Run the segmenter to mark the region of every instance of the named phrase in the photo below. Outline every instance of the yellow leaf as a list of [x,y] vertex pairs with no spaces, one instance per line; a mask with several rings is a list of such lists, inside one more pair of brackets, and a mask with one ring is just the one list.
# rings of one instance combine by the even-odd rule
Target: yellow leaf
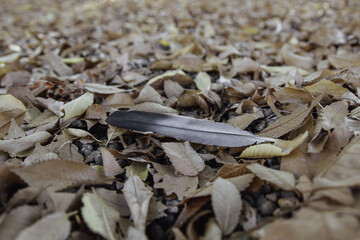
[[296,138],[292,140],[288,141],[279,139],[275,140],[274,144],[267,143],[263,144],[254,145],[247,148],[243,151],[239,157],[240,158],[267,158],[272,157],[285,156],[289,154],[295,149],[302,143],[304,142],[308,135],[308,134],[307,130],[306,132],[300,135]]

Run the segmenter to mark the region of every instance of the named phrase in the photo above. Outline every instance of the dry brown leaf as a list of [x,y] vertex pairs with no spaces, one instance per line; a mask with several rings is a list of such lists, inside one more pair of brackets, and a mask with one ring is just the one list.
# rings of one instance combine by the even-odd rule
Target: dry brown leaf
[[2,77],[1,82],[1,86],[6,88],[7,89],[11,87],[23,86],[27,85],[30,80],[31,75],[26,71],[15,71],[13,72],[9,72],[5,74],[6,75]]
[[64,160],[53,160],[49,161],[45,161],[33,164],[29,166],[14,169],[10,170],[20,177],[28,184],[31,186],[48,186],[52,188],[57,190],[62,189],[69,187],[82,186],[80,185],[87,184],[91,185],[94,184],[103,184],[107,181],[96,170],[82,163],[72,161]]
[[10,127],[9,127],[7,135],[2,139],[6,140],[10,140],[18,138],[25,137],[25,133],[18,125],[14,119],[12,118],[11,120]]
[[168,195],[175,193],[180,200],[189,195],[193,193],[197,188],[199,182],[197,176],[192,177],[180,175],[181,176],[175,176],[173,172],[173,168],[160,165],[161,164],[154,164],[155,168],[158,172],[153,175],[155,184],[154,183],[154,188],[160,188],[164,189],[165,193]]
[[42,210],[40,206],[34,206],[24,205],[16,208],[12,210],[6,215],[1,215],[2,221],[0,227],[0,239],[15,239],[18,234],[25,228],[29,226],[39,219],[41,218],[41,210]]
[[38,132],[31,134],[31,135],[16,139],[10,140],[0,140],[0,150],[3,151],[7,152],[13,155],[17,153],[19,153],[35,146],[35,144],[39,142],[40,143],[44,142],[49,139],[52,135],[50,133],[43,131],[39,132]]
[[46,99],[41,97],[37,97],[36,99],[40,104],[48,109],[55,114],[60,117],[64,115],[63,110],[64,103],[60,101],[57,101],[51,98],[46,98]]
[[34,128],[32,127],[37,127],[48,124],[52,122],[57,121],[59,118],[59,116],[58,116],[50,111],[51,110],[46,110],[31,120],[27,126],[27,127]]
[[19,233],[15,240],[36,240],[34,239],[43,240],[53,239],[56,240],[62,240],[67,239],[70,233],[71,228],[71,224],[66,214],[62,212],[56,212],[58,213],[53,213],[46,216],[36,222]]
[[69,142],[67,142],[60,147],[55,150],[59,153],[58,154],[60,159],[69,160],[77,162],[83,162],[84,158],[82,154],[80,153],[79,152],[77,146]]
[[308,86],[304,87],[305,90],[316,96],[323,94],[328,94],[333,96],[339,98],[345,94],[345,93],[349,93],[347,89],[342,87],[331,81],[324,79],[320,81]]
[[238,189],[229,181],[220,177],[215,180],[212,189],[212,207],[215,214],[216,219],[219,225],[223,231],[224,235],[230,234],[235,228],[238,223],[242,206],[242,201]]
[[[250,174],[246,174],[234,177],[229,178],[225,179],[231,182],[231,183],[235,185],[239,192],[244,191],[250,184],[253,180],[254,176],[254,174],[248,173]],[[212,189],[213,184],[210,184],[206,186],[199,189],[192,194],[191,193],[191,197],[199,197],[211,195]]]
[[45,60],[49,63],[52,69],[60,76],[69,76],[73,74],[73,72],[72,68],[71,68],[65,64],[59,56],[51,52],[49,52],[44,56]]
[[97,104],[92,104],[87,110],[85,115],[85,119],[87,119],[94,120],[92,119],[101,120],[105,120],[107,116],[105,111],[102,107],[101,105]]
[[130,176],[126,182],[124,187],[122,191],[123,191],[126,200],[128,204],[129,208],[131,212],[131,217],[134,223],[135,228],[141,232],[145,232],[147,215],[149,206],[150,200],[153,194],[145,185],[142,181],[138,176]]
[[326,178],[333,180],[342,180],[356,176],[360,175],[360,165],[358,159],[358,150],[360,146],[360,137],[357,136],[351,140],[344,148],[339,155],[336,161],[332,162],[330,166],[326,168],[324,172],[321,175]]
[[146,102],[138,104],[137,104],[128,108],[131,110],[145,111],[148,112],[161,113],[178,114],[178,111],[174,109],[157,103],[151,102]]
[[183,93],[184,89],[180,84],[171,80],[168,80],[164,81],[164,90],[167,97],[170,98],[174,97],[176,98],[180,96]]
[[359,223],[355,216],[350,213],[333,211],[319,211],[309,208],[302,208],[296,213],[295,217],[288,219],[280,219],[267,226],[266,230],[260,235],[260,240],[283,240],[288,239],[301,240],[306,239],[310,240],[329,239],[355,239],[360,235],[359,227]]
[[115,93],[117,94],[109,95],[103,102],[102,100],[101,106],[103,106],[105,110],[106,110],[111,107],[116,108],[123,107],[127,108],[134,105],[134,101],[133,100],[129,95],[130,94],[122,93]]
[[183,174],[189,176],[195,176],[204,169],[205,165],[204,161],[201,158],[194,149],[193,149],[188,141],[182,143],[162,143],[162,147],[167,155],[174,166],[176,170],[177,170]]
[[282,189],[287,190],[293,190],[295,187],[295,178],[293,174],[288,172],[276,170],[269,168],[259,164],[256,163],[254,164],[247,165],[247,168],[258,177],[263,180],[267,181],[277,186]]
[[306,105],[302,105],[299,107],[289,115],[280,118],[275,121],[268,126],[262,131],[257,135],[263,136],[274,137],[279,137],[295,129],[300,126],[300,125],[307,117],[311,112],[312,110],[318,103],[321,100],[322,96],[320,95],[312,101],[311,105],[308,108]]
[[101,148],[101,154],[104,167],[105,175],[108,176],[114,176],[123,173],[124,171],[120,166],[117,161],[113,154],[105,148]]
[[135,99],[134,100],[135,103],[154,102],[155,103],[162,104],[163,100],[162,102],[161,96],[156,90],[149,85],[145,85],[143,89],[140,92],[137,98]]
[[245,164],[231,163],[227,163],[221,167],[217,173],[216,177],[229,178],[240,176],[246,174],[244,173],[248,173],[248,171]]
[[255,120],[261,118],[265,117],[264,116],[262,111],[257,111],[259,112],[251,113],[244,113],[243,115],[232,118],[226,122],[229,124],[232,125],[244,130],[246,128]]
[[85,83],[84,86],[84,88],[90,92],[94,93],[103,94],[107,95],[112,94],[125,92],[128,90],[121,89],[115,86],[109,86],[101,84],[95,83]]
[[347,103],[344,101],[337,101],[327,106],[320,111],[321,125],[322,126],[324,130],[329,131],[339,126],[344,123],[346,117],[348,112],[347,109]]
[[[42,146],[38,143],[37,142],[34,150],[31,154],[26,157],[23,163],[23,165],[27,166],[41,161],[52,160],[59,159],[59,157],[56,153],[49,151],[46,147]],[[72,160],[70,159],[69,159],[67,160]]]

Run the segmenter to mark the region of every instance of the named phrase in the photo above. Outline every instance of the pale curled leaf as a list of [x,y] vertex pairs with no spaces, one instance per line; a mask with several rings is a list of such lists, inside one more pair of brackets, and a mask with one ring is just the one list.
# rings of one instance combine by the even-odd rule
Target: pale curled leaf
[[132,220],[133,218],[135,228],[141,231],[145,231],[145,227],[150,200],[153,194],[150,190],[146,188],[146,187],[142,181],[138,176],[130,176],[126,182],[123,191],[126,200],[130,209]]
[[247,148],[243,151],[239,157],[242,158],[264,158],[281,156],[285,156],[289,154],[295,149],[301,145],[307,138],[308,136],[308,132],[305,132],[294,139],[288,141],[284,140],[276,139],[274,144],[270,144],[268,143],[251,146]]
[[241,130],[224,123],[217,123],[212,121],[181,116],[166,114],[153,113],[138,111],[116,111],[107,118],[107,122],[112,125],[122,128],[145,132],[152,132],[163,135],[202,144],[232,147],[244,146],[266,141],[275,141],[271,138],[267,138],[256,136],[246,131]]
[[120,219],[120,214],[114,209],[105,203],[103,199],[95,192],[91,193],[85,193],[82,198],[83,206],[81,210],[82,215],[86,223],[91,230],[99,234],[106,239],[112,240],[116,240],[116,224]]
[[179,69],[179,70],[168,71],[163,74],[162,74],[151,79],[146,83],[154,87],[156,87],[162,85],[165,80],[171,80],[180,84],[186,84],[191,82],[193,80],[188,76],[183,71]]
[[50,161],[44,161],[37,163],[24,167],[13,169],[11,171],[18,175],[21,178],[28,184],[31,186],[37,186],[41,187],[48,186],[56,190],[65,189],[63,188],[71,187],[80,186],[84,184],[104,184],[106,181],[98,172],[86,164],[72,161],[64,160],[52,160]]
[[16,238],[16,240],[27,240],[31,239],[46,240],[50,239],[57,240],[65,240],[69,236],[71,228],[71,224],[66,214],[62,212],[56,212],[58,213],[53,213],[46,216],[36,222],[23,230]]
[[115,86],[109,86],[101,84],[95,83],[85,83],[84,86],[85,89],[93,93],[104,94],[108,95],[109,94],[120,93],[125,92],[128,90],[121,89]]
[[199,72],[194,80],[194,81],[196,85],[199,90],[209,90],[210,88],[211,83],[211,79],[209,75],[205,72]]
[[248,169],[258,177],[263,180],[265,180],[275,185],[284,190],[293,190],[295,187],[295,178],[293,174],[288,172],[276,170],[269,168],[259,164],[255,163],[256,164],[251,164],[247,166]]
[[189,176],[195,176],[204,169],[205,165],[204,161],[201,158],[197,153],[191,146],[189,142],[179,143],[162,143],[162,147],[172,163],[177,170],[183,174]]
[[222,178],[217,178],[213,185],[212,192],[211,197],[212,195],[212,205],[215,215],[217,221],[219,225],[222,229],[225,235],[230,234],[235,228],[237,224],[239,219],[242,206],[242,202],[239,191],[237,189],[231,182]]
[[85,93],[85,94],[65,104],[63,108],[65,112],[64,120],[67,120],[71,118],[76,117],[83,114],[88,108],[88,107],[92,105],[94,101],[94,94],[90,93]]
[[43,131],[39,131],[41,132],[36,132],[32,134],[31,135],[16,139],[8,140],[0,140],[0,150],[3,151],[7,152],[11,154],[15,154],[26,150],[30,148],[34,147],[37,142],[41,143],[49,139],[52,135],[50,133]]

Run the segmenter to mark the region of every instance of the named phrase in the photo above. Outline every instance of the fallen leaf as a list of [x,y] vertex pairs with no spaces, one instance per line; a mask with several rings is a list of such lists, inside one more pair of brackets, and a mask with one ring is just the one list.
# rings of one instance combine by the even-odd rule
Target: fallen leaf
[[53,70],[60,76],[69,76],[73,74],[73,72],[72,68],[71,68],[65,64],[59,56],[51,52],[50,52],[46,54],[44,58],[50,65]]
[[262,240],[279,240],[292,239],[297,240],[306,239],[310,240],[327,239],[356,239],[360,235],[358,221],[354,214],[338,211],[321,211],[308,208],[301,208],[292,219],[280,219],[270,224],[259,238]]
[[152,102],[162,104],[163,100],[162,102],[161,96],[156,90],[149,85],[145,85],[143,89],[140,92],[138,96],[134,101],[136,103]]
[[162,85],[165,80],[171,80],[180,84],[180,85],[184,85],[188,83],[192,82],[192,79],[188,76],[183,71],[179,69],[180,70],[174,70],[165,72],[165,73],[155,77],[149,80],[147,83],[148,84],[155,88],[156,88]]
[[40,104],[48,109],[55,114],[60,117],[64,115],[63,110],[64,103],[60,101],[57,101],[51,98],[46,98],[37,97],[36,99]]
[[293,190],[295,187],[295,178],[293,174],[288,172],[277,170],[272,169],[256,163],[248,165],[247,164],[247,168],[258,177],[263,180],[267,181],[275,185],[284,190]]
[[177,170],[183,174],[189,176],[195,176],[202,171],[205,166],[204,162],[201,158],[188,142],[181,143],[177,143],[162,143],[162,147],[172,163]]
[[183,93],[184,89],[180,84],[171,80],[168,80],[164,81],[164,90],[167,97],[170,98],[174,97],[176,98],[180,96]]
[[306,105],[302,105],[295,110],[289,115],[280,118],[275,121],[267,126],[264,130],[259,133],[258,135],[263,136],[275,137],[279,137],[295,129],[300,126],[300,125],[308,116],[321,99],[323,95],[320,95],[312,101],[311,105],[308,108]]
[[349,91],[347,89],[342,87],[331,81],[324,79],[311,85],[304,87],[305,90],[316,96],[323,94],[328,94],[333,96],[339,98]]
[[56,212],[58,213],[53,213],[48,215],[37,221],[31,225],[20,232],[16,239],[17,240],[26,240],[33,239],[46,240],[50,239],[59,240],[63,240],[67,239],[70,233],[71,228],[71,224],[66,214],[61,212]]
[[133,219],[135,228],[140,231],[144,232],[145,230],[147,216],[150,200],[153,194],[149,189],[147,189],[141,179],[137,176],[130,176],[125,183],[123,190],[122,190],[131,212],[131,218]]
[[271,157],[284,156],[289,155],[292,151],[298,147],[306,140],[308,136],[308,132],[305,132],[294,139],[289,141],[277,139],[275,140],[274,144],[264,143],[266,144],[260,144],[252,146],[249,147],[244,150],[239,157],[240,158],[266,158]]
[[85,93],[85,94],[65,104],[63,108],[64,108],[65,113],[64,120],[68,120],[68,119],[76,117],[81,115],[93,104],[94,100],[94,95],[91,93]]
[[159,113],[178,114],[178,111],[172,108],[153,102],[146,102],[138,104],[137,104],[128,108],[131,110],[142,111],[148,112]]
[[[23,163],[23,165],[28,166],[35,163],[43,161],[59,159],[59,157],[56,153],[49,151],[46,147],[42,146],[38,143],[37,142],[34,150],[31,154],[26,157]],[[70,160],[72,159],[67,159]]]
[[196,85],[199,90],[210,90],[211,80],[210,76],[205,72],[199,72],[195,78],[194,81]]
[[58,190],[70,187],[80,186],[84,184],[88,185],[99,184],[103,184],[107,181],[95,170],[83,163],[65,160],[53,160],[49,161],[44,161],[33,164],[29,166],[14,169],[10,170],[21,178],[28,184],[31,186],[37,186],[41,187],[46,186],[50,187],[55,190]]
[[344,123],[346,117],[348,112],[347,109],[347,105],[345,101],[337,101],[327,106],[320,111],[321,126],[322,126],[324,130],[329,131],[339,126]]
[[5,74],[6,75],[2,77],[1,82],[1,86],[5,87],[7,89],[11,87],[23,86],[27,85],[30,80],[30,73],[26,71],[16,71],[14,72],[9,72]]
[[84,86],[84,88],[90,92],[99,94],[103,94],[108,95],[118,93],[126,92],[128,90],[121,89],[115,86],[109,86],[101,84],[95,83],[85,83]]
[[1,215],[2,221],[0,227],[0,239],[15,239],[18,234],[25,228],[29,226],[39,219],[41,218],[41,207],[35,206],[24,205],[13,209],[6,215]]
[[83,206],[81,209],[82,217],[83,215],[84,220],[88,226],[93,232],[97,233],[106,239],[113,240],[117,239],[116,229],[116,225],[120,218],[120,214],[114,209],[105,203],[103,199],[95,191],[92,193],[85,193],[82,198]]
[[113,154],[105,148],[101,148],[101,154],[104,167],[105,175],[108,176],[114,176],[123,173],[124,171],[120,166],[117,161]]
[[50,133],[43,131],[39,131],[41,132],[36,132],[30,135],[21,138],[9,140],[0,140],[0,150],[3,151],[7,152],[13,155],[17,153],[19,153],[28,149],[34,147],[37,142],[41,143],[44,142],[49,139],[52,135]]
[[167,167],[157,164],[153,166],[158,172],[154,174],[154,188],[160,188],[164,189],[165,193],[168,195],[175,193],[180,200],[189,195],[193,193],[197,188],[199,182],[197,176],[192,177],[188,176],[181,175],[177,176],[170,170]]
[[6,140],[10,140],[19,138],[24,137],[25,137],[25,133],[18,125],[14,119],[12,117],[10,125],[8,132],[8,134],[2,139]]
[[242,201],[239,192],[235,186],[229,181],[219,177],[215,181],[213,185],[212,192],[211,197],[212,195],[212,206],[217,222],[223,231],[224,235],[228,235],[234,230],[238,223],[242,207]]

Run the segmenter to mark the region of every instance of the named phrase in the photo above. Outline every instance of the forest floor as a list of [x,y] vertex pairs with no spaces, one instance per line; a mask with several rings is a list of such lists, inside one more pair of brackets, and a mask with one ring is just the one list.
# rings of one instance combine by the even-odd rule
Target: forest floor
[[[360,235],[360,23],[360,2],[356,0],[332,0],[328,1],[286,0],[239,1],[233,0],[194,1],[186,0],[97,0],[59,1],[35,0],[2,0],[0,11],[0,239],[34,240],[45,239],[250,239],[268,240],[307,239],[359,239]],[[159,117],[137,124],[137,128],[146,129],[157,120],[153,133],[121,128],[106,123],[107,116],[119,110],[124,117],[130,110],[144,117],[146,112],[159,113]],[[198,130],[196,124],[174,129],[184,120],[178,115],[196,119],[206,119],[203,130]],[[239,140],[233,141],[234,133],[223,129],[232,129],[240,134]],[[169,124],[167,132],[156,132],[165,124]],[[167,120],[170,116],[178,121],[174,126]],[[211,125],[213,121],[224,123]]]

